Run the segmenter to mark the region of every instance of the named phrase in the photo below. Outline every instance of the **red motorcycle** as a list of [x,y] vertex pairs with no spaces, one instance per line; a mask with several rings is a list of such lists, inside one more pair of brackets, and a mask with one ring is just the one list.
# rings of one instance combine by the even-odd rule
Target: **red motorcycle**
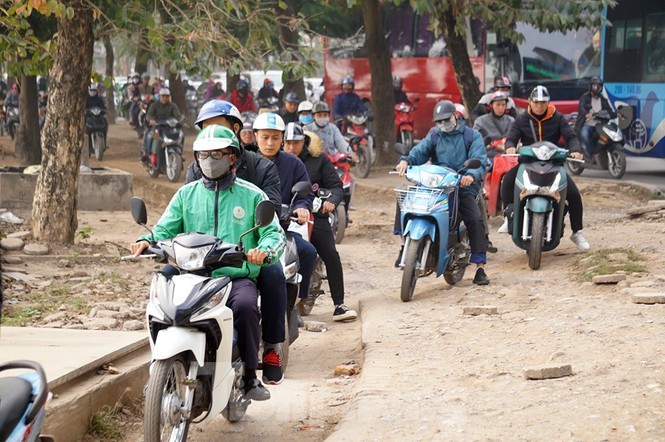
[[348,115],[344,118],[342,133],[346,140],[358,157],[358,162],[356,166],[360,177],[365,178],[369,175],[371,166],[375,162],[376,158],[374,147],[374,139],[368,128],[367,124],[370,118],[368,114],[361,114],[357,115]]
[[[500,193],[503,176],[518,163],[519,154],[501,154],[495,156],[493,166],[491,170],[486,175],[483,191],[483,195],[486,201],[487,210],[489,216],[495,216],[501,213],[501,204]],[[489,142],[490,146],[495,149],[499,146],[503,146],[505,142],[506,137]]]
[[394,109],[395,133],[397,142],[406,145],[409,150],[413,147],[414,141],[413,129],[414,119],[412,114],[416,107],[408,103],[403,102],[395,104]]
[[349,220],[347,211],[350,207],[350,201],[355,185],[355,179],[350,172],[351,166],[355,164],[351,157],[347,154],[343,153],[339,153],[332,155],[326,152],[326,154],[333,164],[342,182],[344,195],[343,200],[330,215],[330,222],[335,239],[336,244],[340,244],[344,238],[345,230],[348,226]]

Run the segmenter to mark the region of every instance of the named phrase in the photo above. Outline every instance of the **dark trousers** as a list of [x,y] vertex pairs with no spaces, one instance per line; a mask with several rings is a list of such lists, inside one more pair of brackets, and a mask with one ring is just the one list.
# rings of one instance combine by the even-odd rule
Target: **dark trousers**
[[260,333],[259,325],[258,292],[256,285],[251,279],[245,278],[232,280],[232,288],[226,305],[233,311],[234,319],[234,327],[238,333],[238,347],[241,358],[244,361],[246,370],[255,370],[258,366],[258,356]]
[[337,250],[332,230],[327,217],[315,216],[311,242],[324,263],[326,268],[328,282],[332,298],[334,305],[339,305],[344,303],[344,283],[343,270],[340,257]]
[[296,245],[298,253],[300,267],[299,272],[302,276],[302,280],[300,286],[299,297],[302,298],[307,297],[309,290],[310,279],[314,266],[317,255],[317,251],[311,243],[302,238],[300,234],[292,232]]
[[279,261],[272,265],[267,267],[262,267],[257,280],[257,286],[259,290],[261,298],[262,335],[264,343],[277,344],[285,341],[285,315],[287,303],[287,295],[285,279],[282,265]]
[[580,131],[580,136],[586,148],[589,157],[593,157],[595,150],[595,144],[593,140],[593,135],[595,132],[595,126],[583,125]]
[[[566,200],[568,204],[569,215],[572,231],[576,232],[583,229],[583,205],[581,195],[575,183],[570,175],[567,176],[567,193]],[[510,204],[514,204],[515,181],[517,176],[519,165],[507,172],[504,178],[501,189],[501,193],[504,209]]]
[[[486,259],[487,245],[485,229],[483,222],[484,215],[480,212],[478,204],[474,195],[459,192],[457,197],[459,202],[457,219],[453,219],[454,213],[450,213],[451,222],[457,224],[460,217],[467,229],[472,256],[469,262],[476,263],[485,263]],[[394,229],[395,234],[402,234],[401,219],[401,211],[398,204],[396,210]],[[449,207],[451,208],[455,207],[454,194],[450,194]],[[442,232],[444,235],[448,232]]]

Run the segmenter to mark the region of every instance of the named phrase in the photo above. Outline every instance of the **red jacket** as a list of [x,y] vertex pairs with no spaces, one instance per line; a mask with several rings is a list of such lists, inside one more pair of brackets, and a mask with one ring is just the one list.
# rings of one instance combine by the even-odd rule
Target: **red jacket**
[[248,91],[247,95],[244,100],[238,95],[238,91],[236,89],[231,95],[229,100],[233,105],[237,107],[240,113],[248,111],[256,112],[253,95]]

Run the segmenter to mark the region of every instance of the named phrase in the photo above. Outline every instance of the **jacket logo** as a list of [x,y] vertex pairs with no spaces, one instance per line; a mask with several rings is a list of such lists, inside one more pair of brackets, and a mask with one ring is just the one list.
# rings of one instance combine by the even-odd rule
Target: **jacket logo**
[[245,217],[245,211],[242,207],[238,206],[236,206],[235,208],[234,206],[233,213],[234,217],[238,219],[241,219]]

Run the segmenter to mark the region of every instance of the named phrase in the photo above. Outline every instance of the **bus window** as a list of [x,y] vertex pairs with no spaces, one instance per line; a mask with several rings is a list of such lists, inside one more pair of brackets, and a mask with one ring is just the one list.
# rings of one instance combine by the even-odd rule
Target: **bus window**
[[605,70],[604,80],[608,82],[639,82],[642,76],[642,19],[615,20],[612,27],[607,27],[606,45]]
[[646,40],[646,44],[643,71],[643,81],[648,82],[665,82],[665,13],[647,15],[645,24]]

